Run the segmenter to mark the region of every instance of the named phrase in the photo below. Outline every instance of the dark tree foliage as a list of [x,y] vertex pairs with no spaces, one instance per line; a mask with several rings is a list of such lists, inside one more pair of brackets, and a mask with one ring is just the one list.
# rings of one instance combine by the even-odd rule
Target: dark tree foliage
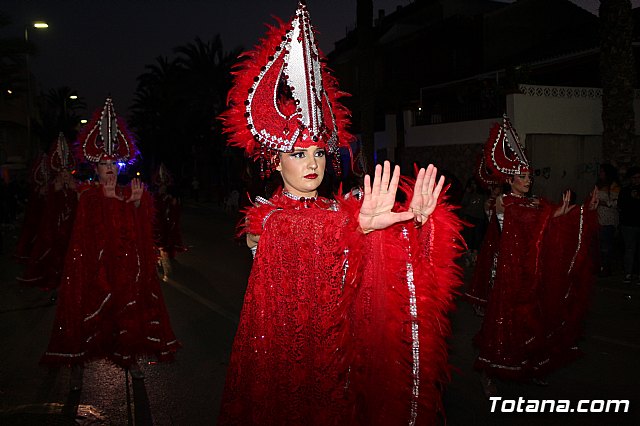
[[231,68],[242,50],[238,48],[228,53],[223,50],[222,38],[218,35],[208,42],[197,37],[193,42],[175,48],[176,58],[156,57],[155,63],[146,66],[146,72],[138,77],[138,85],[132,109],[131,126],[138,138],[139,144],[149,173],[161,163],[165,164],[179,183],[197,175],[204,191],[223,186],[229,187],[232,183],[232,168],[228,161],[229,151],[226,146],[218,117],[226,107],[226,97],[231,85]]

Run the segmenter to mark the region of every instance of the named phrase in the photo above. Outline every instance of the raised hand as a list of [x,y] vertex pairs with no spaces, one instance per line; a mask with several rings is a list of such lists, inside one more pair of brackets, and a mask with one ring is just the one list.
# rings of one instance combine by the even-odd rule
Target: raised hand
[[437,201],[444,184],[444,176],[441,176],[439,180],[437,178],[437,168],[431,164],[425,169],[421,168],[418,173],[415,184],[413,193],[413,197],[410,204],[410,211],[414,216],[414,220],[417,226],[424,224],[437,205]]
[[570,202],[571,192],[568,190],[563,193],[563,198],[562,203],[554,213],[554,217],[557,217],[566,214],[576,206],[574,205],[569,205]]
[[123,200],[123,197],[116,194],[115,189],[116,187],[117,177],[114,173],[114,175],[108,175],[104,184],[103,185],[103,192],[106,198],[114,198],[119,200]]
[[131,182],[131,195],[127,201],[127,203],[132,202],[137,202],[136,206],[137,205],[138,205],[144,191],[144,186],[138,178],[134,178]]
[[366,175],[364,181],[364,199],[360,210],[359,219],[360,226],[365,233],[378,229],[382,229],[399,222],[412,219],[415,215],[411,212],[391,212],[394,205],[398,185],[400,177],[400,167],[396,165],[392,176],[389,162],[385,161],[384,166],[376,165],[373,186],[369,175]]

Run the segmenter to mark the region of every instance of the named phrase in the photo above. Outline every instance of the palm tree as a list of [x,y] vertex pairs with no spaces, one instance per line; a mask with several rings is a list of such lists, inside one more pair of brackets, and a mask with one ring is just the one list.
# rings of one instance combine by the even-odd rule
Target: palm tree
[[633,102],[636,80],[632,45],[633,23],[631,14],[632,10],[630,0],[602,0],[599,8],[601,35],[601,62],[600,67],[603,91],[602,105],[603,139],[603,160],[625,167],[634,160],[638,159],[638,145],[635,141],[635,126]]
[[158,56],[155,63],[144,67],[148,71],[138,77],[138,85],[132,108],[132,117],[130,123],[139,139],[141,150],[150,156],[152,165],[163,161],[172,171],[184,159],[184,153],[181,144],[185,137],[184,131],[187,114],[183,106],[189,95],[185,88],[185,71],[176,59],[170,60],[165,57]]
[[35,126],[41,140],[48,146],[57,136],[59,132],[63,132],[70,140],[74,140],[77,133],[77,127],[80,122],[81,115],[86,109],[86,102],[81,98],[72,99],[72,95],[76,95],[76,91],[67,86],[63,86],[56,89],[51,89],[47,94],[41,94],[38,106],[40,115],[42,122]]
[[220,35],[216,35],[211,41],[205,42],[198,37],[193,43],[175,48],[175,52],[179,54],[178,62],[185,68],[188,77],[186,90],[192,95],[186,107],[190,113],[189,122],[189,127],[192,131],[193,174],[198,175],[203,185],[212,184],[219,186],[229,186],[228,179],[230,175],[225,158],[226,151],[219,120],[216,118],[226,109],[226,97],[232,83],[231,68],[241,51],[238,47],[230,52],[224,52],[222,41]]

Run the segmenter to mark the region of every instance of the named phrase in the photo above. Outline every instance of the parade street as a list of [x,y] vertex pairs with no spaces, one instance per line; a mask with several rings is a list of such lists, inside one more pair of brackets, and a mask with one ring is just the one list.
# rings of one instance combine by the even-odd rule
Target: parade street
[[[23,270],[10,259],[20,226],[4,228],[4,252],[0,257],[0,343],[2,358],[0,365],[0,425],[80,424],[89,425],[213,425],[217,418],[227,364],[251,265],[251,254],[244,243],[234,238],[237,218],[212,205],[191,203],[185,206],[182,219],[183,237],[190,250],[178,255],[170,279],[162,285],[173,328],[183,346],[174,363],[162,364],[147,359],[143,364],[144,379],[133,379],[121,369],[106,361],[96,361],[85,366],[82,389],[73,392],[69,386],[70,372],[69,368],[49,369],[38,363],[47,345],[56,307],[50,294],[18,284],[15,278]],[[483,394],[478,374],[472,368],[475,352],[471,342],[482,321],[467,303],[459,299],[453,317],[451,347],[452,381],[443,393],[447,425],[640,425],[640,284],[623,285],[621,275],[599,280],[592,292],[592,302],[581,347],[585,356],[548,377],[549,386],[498,382],[500,400],[490,402]],[[580,400],[591,400],[585,407],[602,408],[593,401],[628,400],[628,413],[571,413]],[[523,412],[522,407],[531,407],[531,400],[569,400],[570,412],[541,413]],[[464,271],[467,279],[472,271],[468,268]]]

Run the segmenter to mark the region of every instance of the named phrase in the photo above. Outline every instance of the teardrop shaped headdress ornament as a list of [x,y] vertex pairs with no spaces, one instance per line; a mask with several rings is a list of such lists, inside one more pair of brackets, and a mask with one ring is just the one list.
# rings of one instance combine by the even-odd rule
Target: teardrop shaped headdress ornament
[[322,55],[318,50],[306,5],[300,0],[295,16],[290,23],[279,22],[279,27],[270,27],[266,37],[255,50],[241,55],[245,58],[234,71],[234,83],[228,95],[229,109],[221,115],[229,145],[243,148],[254,159],[259,158],[268,164],[267,173],[275,166],[269,162],[276,152],[290,152],[296,147],[307,147],[313,145],[325,147],[329,153],[337,153],[339,147],[347,147],[353,137],[348,131],[350,112],[337,100],[346,93],[339,91],[337,82],[327,69]]
[[52,170],[56,172],[72,169],[75,167],[75,160],[72,151],[71,151],[64,135],[61,131],[56,141],[52,147],[50,153],[50,165]]
[[32,180],[37,186],[42,187],[48,184],[50,178],[49,159],[46,153],[41,153],[38,157],[32,170]]
[[517,133],[507,116],[503,115],[502,123],[497,123],[492,127],[489,137],[485,146],[485,159],[487,168],[496,175],[504,179],[514,175],[530,172],[530,165],[525,152],[524,148],[521,144]]
[[124,120],[117,116],[113,104],[112,98],[108,96],[102,109],[96,111],[91,120],[85,127],[79,138],[82,156],[89,162],[97,162],[104,158],[108,158],[120,162],[129,162],[134,160],[138,152],[135,145],[134,139],[128,130]]
[[476,180],[483,188],[487,189],[491,186],[501,184],[501,179],[492,170],[487,167],[484,156],[484,153],[481,153],[478,157],[476,168],[474,176]]
[[171,185],[173,181],[172,175],[168,170],[164,163],[160,163],[160,164],[155,173],[151,181],[157,186],[167,185]]

